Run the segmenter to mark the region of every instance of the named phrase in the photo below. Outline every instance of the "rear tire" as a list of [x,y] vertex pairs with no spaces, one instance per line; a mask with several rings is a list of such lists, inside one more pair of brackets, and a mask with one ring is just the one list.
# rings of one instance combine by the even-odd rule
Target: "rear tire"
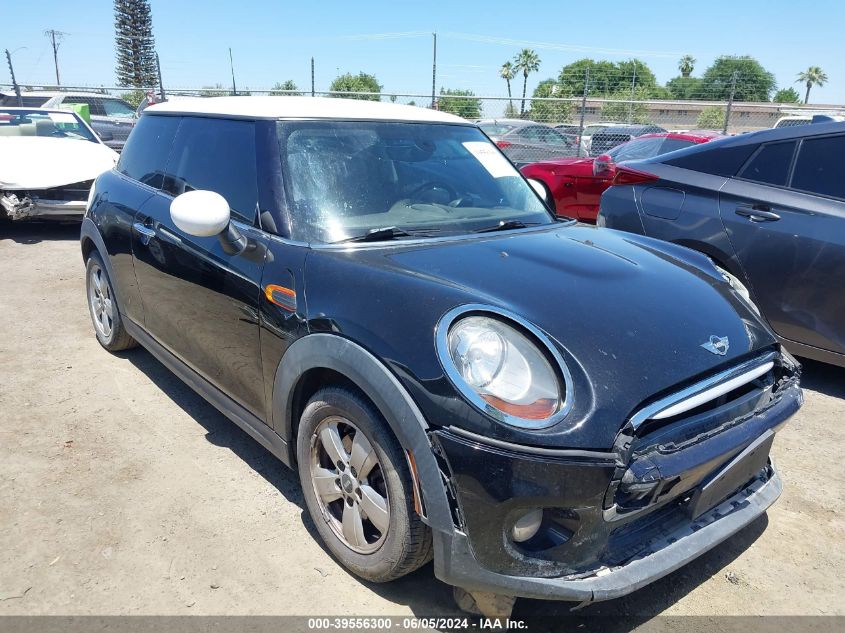
[[95,251],[90,254],[86,264],[86,283],[89,311],[97,340],[108,351],[115,352],[133,348],[139,344],[126,332],[117,303],[112,284],[100,255]]
[[309,513],[324,542],[335,557],[352,572],[369,581],[386,582],[410,573],[429,561],[432,556],[432,535],[428,527],[415,512],[413,502],[413,486],[405,454],[389,427],[375,407],[359,393],[343,387],[326,387],[317,392],[309,401],[302,414],[297,434],[297,462],[303,493]]

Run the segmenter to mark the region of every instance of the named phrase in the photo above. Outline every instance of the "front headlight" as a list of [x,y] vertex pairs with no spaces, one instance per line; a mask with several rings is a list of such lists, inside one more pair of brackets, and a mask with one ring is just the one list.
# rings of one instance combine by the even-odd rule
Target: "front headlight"
[[467,310],[465,306],[458,315],[444,317],[438,337],[438,345],[446,372],[465,397],[488,414],[512,426],[535,429],[551,426],[564,414],[568,402],[567,393],[568,373],[562,360],[545,336],[533,327],[520,321],[511,325],[499,315]]
[[714,263],[714,265],[722,276],[730,285],[744,300],[747,305],[759,316],[761,315],[760,311],[752,299],[748,288],[735,276],[725,269]]

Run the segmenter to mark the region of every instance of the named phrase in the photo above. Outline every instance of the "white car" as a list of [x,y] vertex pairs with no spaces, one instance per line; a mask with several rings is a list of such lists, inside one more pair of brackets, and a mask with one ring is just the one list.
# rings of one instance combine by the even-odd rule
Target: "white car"
[[116,164],[119,155],[103,143],[90,126],[72,111],[6,107],[0,107],[0,215],[15,220],[31,217],[54,216],[63,217],[84,215],[91,184],[96,177]]
[[626,125],[625,123],[615,122],[600,122],[596,123],[590,123],[585,125],[581,137],[581,143],[586,153],[583,155],[588,156],[591,149],[592,137],[596,134],[602,132],[608,128],[616,126],[621,126]]

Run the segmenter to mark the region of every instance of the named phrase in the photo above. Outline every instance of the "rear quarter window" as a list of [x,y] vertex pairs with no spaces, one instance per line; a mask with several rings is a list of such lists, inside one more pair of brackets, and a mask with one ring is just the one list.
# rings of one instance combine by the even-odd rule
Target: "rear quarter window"
[[706,144],[698,151],[691,151],[682,156],[665,161],[665,164],[690,170],[725,177],[733,177],[760,145],[751,143],[746,145],[730,146],[711,145],[712,142]]
[[781,186],[786,185],[796,145],[795,141],[764,144],[743,168],[739,174],[740,178],[760,183]]
[[171,146],[180,122],[180,117],[143,115],[130,134],[117,165],[116,170],[132,179],[157,189],[161,188]]

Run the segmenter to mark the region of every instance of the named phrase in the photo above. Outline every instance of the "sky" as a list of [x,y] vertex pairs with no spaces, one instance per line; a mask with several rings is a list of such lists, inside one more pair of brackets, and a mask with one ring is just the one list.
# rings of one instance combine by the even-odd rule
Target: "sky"
[[[841,0],[815,0],[807,11],[786,0],[624,1],[513,0],[480,2],[465,0],[414,2],[371,0],[346,1],[320,0],[290,2],[266,0],[219,1],[151,0],[154,33],[166,88],[188,88],[231,83],[228,48],[232,47],[237,87],[270,88],[275,82],[293,79],[300,88],[310,88],[310,58],[316,58],[316,90],[325,90],[338,73],[363,71],[375,74],[387,93],[431,94],[432,32],[438,32],[437,87],[469,89],[482,96],[506,95],[505,82],[497,76],[499,67],[524,47],[534,48],[542,60],[540,70],[528,80],[528,94],[540,79],[556,76],[563,66],[583,57],[616,61],[637,57],[649,64],[661,84],[678,75],[677,62],[684,53],[697,58],[696,77],[719,55],[752,55],[777,77],[778,87],[793,87],[803,95],[803,87],[795,82],[797,73],[814,64],[822,67],[830,80],[823,88],[814,87],[810,103],[845,104],[845,39],[842,35],[845,5]],[[0,0],[1,23],[0,48],[12,51],[18,83],[30,85],[55,84],[52,50],[45,29],[65,31],[59,50],[59,68],[63,85],[115,86],[113,4],[111,0],[17,2]],[[1,61],[0,83],[11,82],[7,66]]]

